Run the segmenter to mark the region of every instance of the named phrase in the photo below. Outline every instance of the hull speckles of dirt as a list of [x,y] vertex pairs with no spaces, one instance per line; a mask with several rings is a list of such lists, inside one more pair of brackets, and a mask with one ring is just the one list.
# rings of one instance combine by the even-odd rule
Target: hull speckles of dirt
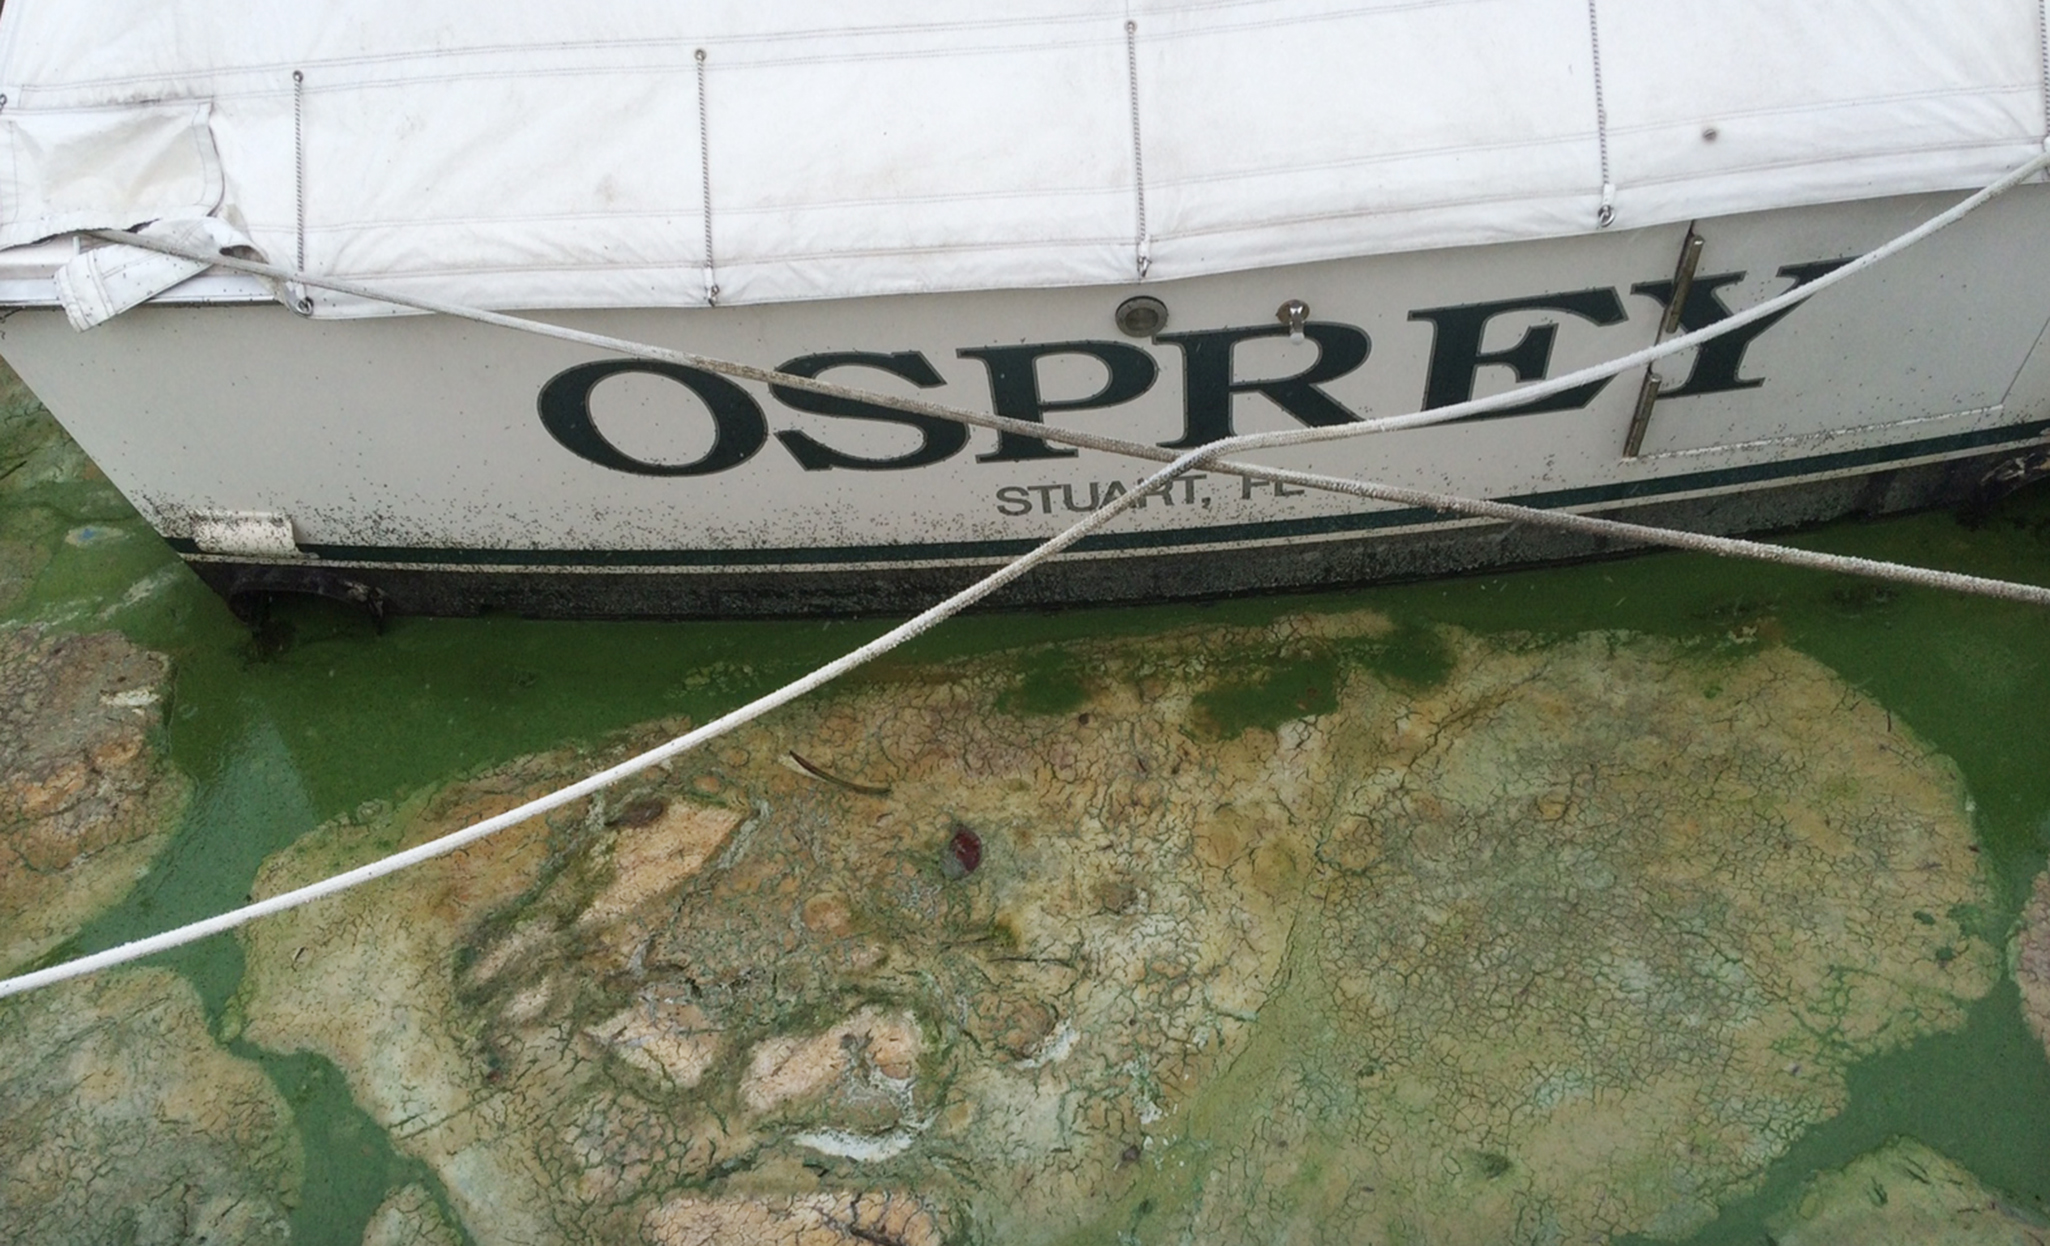
[[[1559,645],[1397,633],[1375,615],[1355,614],[1065,646],[1058,653],[882,670],[613,792],[396,878],[246,929],[249,974],[231,1011],[254,1042],[327,1054],[400,1145],[433,1165],[477,1240],[853,1241],[1471,1241],[1687,1231],[1844,1099],[1843,1068],[1864,1055],[1956,1023],[1992,982],[1998,954],[1948,915],[1986,901],[1953,771],[1819,665],[1781,648],[1739,657],[1622,635],[1590,635]],[[674,733],[661,722],[592,752],[542,754],[417,797],[367,826],[333,823],[269,861],[257,889],[267,894],[470,822]],[[966,827],[983,849],[973,874],[945,870],[949,839]],[[1058,667],[1061,697],[1018,692]]]
[[161,761],[154,740],[169,674],[167,658],[138,648],[114,632],[62,637],[33,628],[0,628],[0,971],[17,968],[55,947],[129,889],[164,844],[190,785]]

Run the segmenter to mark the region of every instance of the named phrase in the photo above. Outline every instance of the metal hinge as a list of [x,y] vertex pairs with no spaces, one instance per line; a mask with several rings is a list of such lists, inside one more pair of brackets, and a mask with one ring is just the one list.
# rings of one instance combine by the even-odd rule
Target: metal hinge
[[[1682,245],[1674,276],[1671,295],[1667,303],[1652,345],[1669,337],[1679,328],[1682,310],[1689,293],[1705,242],[1690,226]],[[1639,456],[1653,407],[1658,398],[1662,380],[1654,364],[1647,365],[1626,435],[1623,454],[1626,459]]]

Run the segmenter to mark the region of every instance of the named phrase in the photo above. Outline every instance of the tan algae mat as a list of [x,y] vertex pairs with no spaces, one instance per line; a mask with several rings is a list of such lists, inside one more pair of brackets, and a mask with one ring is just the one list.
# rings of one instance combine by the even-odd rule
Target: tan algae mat
[[[325,1053],[401,1147],[429,1163],[477,1240],[719,1242],[1155,1241],[1535,1241],[1690,1231],[1845,1097],[1842,1069],[1862,1056],[1954,1024],[1993,981],[1999,957],[1951,914],[1985,899],[1961,791],[1949,766],[1819,665],[1796,654],[1593,634],[1558,644],[1403,631],[1362,614],[1288,618],[1266,629],[1195,632],[885,672],[778,717],[637,786],[406,875],[247,929],[248,975],[228,1024],[264,1047]],[[664,723],[604,751],[533,756],[309,836],[266,867],[257,891],[276,891],[497,811],[674,727]]]

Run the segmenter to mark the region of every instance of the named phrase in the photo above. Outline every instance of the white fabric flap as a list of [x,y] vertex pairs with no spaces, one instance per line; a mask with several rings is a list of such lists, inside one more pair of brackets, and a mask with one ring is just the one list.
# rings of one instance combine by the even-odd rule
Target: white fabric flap
[[[94,327],[204,271],[210,265],[139,247],[116,244],[83,252],[62,266],[55,275],[58,297],[73,327],[81,331]],[[190,218],[155,222],[139,232],[188,248],[221,252],[250,246],[247,236],[219,218]]]
[[127,227],[156,218],[205,216],[219,205],[222,194],[221,168],[209,127],[210,103],[187,101],[71,110],[7,109],[0,118],[0,246],[15,246],[73,230]]

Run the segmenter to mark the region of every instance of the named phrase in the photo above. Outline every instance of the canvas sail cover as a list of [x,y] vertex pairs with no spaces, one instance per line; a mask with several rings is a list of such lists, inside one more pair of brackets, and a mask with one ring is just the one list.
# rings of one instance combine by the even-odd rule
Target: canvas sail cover
[[[410,293],[499,308],[740,304],[929,291],[1132,283],[1372,253],[1559,236],[1819,202],[1979,186],[2043,150],[2046,122],[2043,0],[1138,0],[740,2],[352,0],[347,4],[166,0],[8,0],[0,17],[0,248],[76,230],[201,215],[233,220],[267,256]],[[371,308],[330,300],[325,314],[366,314]]]

